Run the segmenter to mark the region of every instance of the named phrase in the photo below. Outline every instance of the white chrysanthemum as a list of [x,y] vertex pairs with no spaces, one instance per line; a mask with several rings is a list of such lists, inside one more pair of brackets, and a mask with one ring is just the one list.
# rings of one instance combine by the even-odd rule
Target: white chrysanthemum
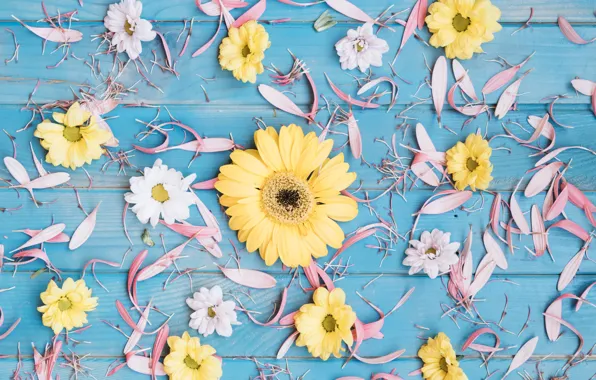
[[116,46],[118,52],[126,51],[130,59],[136,59],[142,51],[142,41],[150,41],[156,38],[156,32],[152,30],[152,25],[148,20],[141,19],[142,7],[142,2],[135,0],[121,0],[120,3],[111,4],[104,20],[105,27],[114,34],[111,41],[111,45]]
[[210,335],[215,331],[219,335],[225,337],[231,336],[232,332],[232,325],[239,325],[235,309],[236,305],[234,301],[224,301],[222,291],[220,287],[216,285],[210,289],[202,287],[199,292],[193,293],[193,298],[187,298],[186,302],[195,312],[191,314],[190,318],[189,327],[196,330],[204,336]]
[[372,23],[367,23],[355,30],[352,29],[348,30],[347,36],[338,41],[335,46],[340,59],[341,66],[343,70],[351,70],[357,67],[364,73],[371,65],[378,67],[382,66],[382,55],[388,51],[389,47],[386,41],[377,37],[373,32],[373,27]]
[[189,206],[195,203],[195,195],[189,191],[189,187],[196,177],[195,173],[185,177],[179,172],[174,169],[168,169],[168,166],[162,164],[161,159],[157,159],[152,168],[146,167],[143,176],[135,177],[130,178],[130,188],[131,192],[125,194],[125,201],[133,205],[132,210],[143,224],[150,222],[152,226],[156,226],[161,216],[167,224],[171,224],[177,221],[183,221],[189,217]]
[[411,267],[409,271],[410,275],[417,273],[422,270],[432,279],[436,278],[439,273],[445,273],[449,271],[451,266],[458,262],[459,259],[456,253],[461,243],[450,243],[450,233],[445,233],[434,228],[432,232],[424,231],[421,235],[420,240],[410,240],[411,247],[405,250],[407,257],[403,260],[403,264]]

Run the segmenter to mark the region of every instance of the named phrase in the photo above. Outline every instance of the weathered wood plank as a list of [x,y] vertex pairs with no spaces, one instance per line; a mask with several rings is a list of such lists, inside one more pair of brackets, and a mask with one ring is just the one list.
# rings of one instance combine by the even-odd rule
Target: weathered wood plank
[[[464,341],[478,326],[459,321],[460,329],[446,317],[442,318],[441,303],[451,304],[447,297],[442,281],[419,277],[383,276],[364,289],[362,288],[375,277],[368,275],[351,275],[336,283],[346,291],[348,301],[362,321],[369,322],[379,319],[377,313],[355,294],[359,292],[386,312],[412,287],[417,288],[405,305],[395,313],[388,317],[382,330],[385,339],[362,343],[361,354],[365,356],[383,355],[398,349],[406,349],[405,357],[414,357],[420,345],[419,336],[428,336],[441,330],[449,335],[458,351]],[[557,295],[554,289],[557,276],[512,277],[497,276],[477,295],[486,301],[477,303],[478,311],[486,321],[499,321],[507,293],[509,298],[508,313],[501,325],[515,334],[499,332],[503,347],[522,344],[533,336],[539,336],[541,341],[534,354],[572,355],[577,347],[577,338],[570,332],[565,332],[557,342],[548,342],[545,334],[542,313]],[[80,353],[92,352],[96,356],[119,356],[127,339],[100,321],[107,320],[119,325],[127,332],[131,331],[116,313],[115,301],[120,300],[128,306],[125,274],[100,274],[100,280],[111,292],[102,291],[89,276],[86,280],[99,298],[99,308],[87,316],[93,327],[75,336],[77,340],[90,341],[90,345],[80,345],[72,349]],[[46,286],[50,276],[43,274],[31,280],[28,274],[18,274],[3,281],[3,286],[17,286],[14,290],[2,294],[2,304],[7,324],[21,316],[22,321],[12,335],[2,341],[2,347],[10,348],[12,355],[17,342],[32,342],[40,348],[52,337],[52,330],[42,327],[40,314],[35,310],[39,303],[39,294]],[[274,357],[282,343],[291,331],[256,326],[243,315],[238,317],[242,325],[234,327],[234,334],[229,338],[212,336],[202,339],[217,348],[219,354],[225,357],[259,356]],[[138,285],[138,297],[140,304],[151,300],[163,312],[173,315],[169,323],[171,334],[179,334],[188,329],[190,310],[184,300],[191,294],[188,280],[184,277],[168,285],[165,291],[160,290],[168,274],[164,274]],[[225,292],[236,295],[248,309],[260,312],[256,317],[265,321],[272,311],[273,303],[278,302],[282,288],[290,282],[292,275],[277,275],[278,284],[275,289],[249,291],[255,303],[240,291],[248,290],[233,283],[219,275],[198,274],[192,276],[194,287],[220,285]],[[578,313],[573,312],[575,303],[570,301],[564,304],[563,317],[585,334],[587,351],[593,342],[592,327],[596,309],[584,306]],[[289,291],[286,313],[294,311],[311,298],[311,293],[304,294],[295,281]],[[593,276],[580,276],[565,290],[578,295],[593,280]],[[288,353],[290,357],[304,358],[309,356],[304,348],[292,347]],[[520,337],[516,336],[524,324],[529,306],[533,315],[529,326]],[[151,331],[164,319],[157,314],[153,314]],[[155,337],[147,336],[140,341],[143,346],[150,346]],[[416,324],[428,328],[430,332],[416,328]],[[513,355],[513,351],[502,351],[500,355]],[[78,277],[78,273],[64,273],[69,276]],[[502,280],[514,281],[519,286]],[[472,351],[464,353],[475,355]]]
[[[529,18],[530,8],[534,8],[535,12],[532,22],[555,22],[557,17],[561,15],[574,22],[594,22],[593,13],[594,9],[593,4],[590,0],[575,0],[563,3],[528,0],[512,2],[504,0],[496,0],[492,2],[502,10],[502,22],[524,22]],[[213,20],[198,10],[192,1],[178,0],[172,0],[167,2],[149,1],[144,1],[143,17],[156,20],[179,20],[181,16],[189,19],[194,16],[197,20]],[[324,4],[303,8],[298,8],[283,4],[275,0],[269,0],[263,19],[268,20],[290,17],[293,21],[313,22],[328,7]],[[79,10],[77,16],[80,20],[101,20],[105,15],[107,8],[115,0],[84,0],[84,7],[78,7],[76,3],[66,4],[57,0],[45,1],[48,12],[55,14],[59,8],[62,13],[75,9]],[[44,17],[40,7],[35,5],[15,0],[11,0],[0,3],[0,20],[10,20],[13,13],[23,20],[37,20]],[[414,1],[410,0],[396,4],[394,0],[377,0],[373,1],[359,0],[351,1],[374,18],[388,7],[394,5],[391,11],[397,12],[413,5]],[[336,12],[332,13],[340,21],[350,21],[348,18]],[[240,9],[231,12],[236,17],[245,10]],[[248,0],[251,5],[256,1]]]
[[[199,107],[186,106],[168,107],[174,117],[194,128],[202,135],[208,137],[229,137],[230,133],[237,143],[246,147],[254,147],[253,134],[256,129],[253,117],[259,117],[267,124],[277,128],[294,123],[319,133],[320,129],[307,125],[303,120],[280,111],[276,112],[271,107],[224,107],[207,105]],[[360,126],[363,142],[363,155],[368,163],[379,165],[387,155],[387,147],[374,140],[378,138],[390,142],[394,132],[396,136],[396,143],[418,147],[415,137],[414,125],[416,120],[406,120],[412,127],[399,126],[403,120],[395,118],[404,107],[397,107],[389,113],[376,110],[353,110]],[[438,127],[432,106],[421,105],[404,114],[423,123],[438,150],[445,151],[479,128],[485,133],[488,125],[488,138],[504,133],[500,120],[493,118],[487,124],[485,115],[460,130],[467,117],[452,111],[444,111],[443,124],[458,132],[458,136]],[[493,148],[494,179],[490,186],[491,190],[513,190],[520,179],[538,161],[539,157],[529,157],[534,151],[506,138],[497,138],[490,143]],[[229,152],[203,154],[188,168],[193,152],[175,150],[153,155],[133,151],[130,161],[139,168],[151,166],[158,156],[168,165],[188,174],[196,171],[199,181],[210,179],[218,175],[219,166],[229,163]],[[560,121],[575,126],[574,130],[557,127],[556,147],[580,145],[596,150],[596,122],[590,110],[585,105],[556,105],[556,116]],[[152,108],[120,108],[108,115],[114,117],[109,122],[124,151],[131,150],[134,144],[149,147],[160,145],[164,138],[157,134],[140,142],[135,136],[146,129],[137,119],[147,122],[155,118],[156,110]],[[0,117],[6,121],[4,129],[16,137],[18,158],[34,178],[36,172],[28,145],[32,141],[39,159],[43,160],[45,153],[32,134],[37,121],[27,131],[15,132],[25,126],[31,117],[29,112],[19,112],[17,106],[0,106]],[[573,165],[566,173],[566,178],[580,189],[593,190],[596,183],[596,173],[583,169],[592,165],[596,157],[586,151],[572,150],[560,154],[560,159],[567,163],[573,157]],[[86,168],[93,177],[93,188],[127,188],[129,176],[134,174],[134,170],[127,170],[127,175],[117,175],[117,163],[110,166],[104,174],[101,170],[108,158],[102,158]],[[343,147],[342,151],[352,168],[358,175],[358,182],[354,184],[354,188],[361,184],[364,189],[387,189],[393,182],[388,180],[378,182],[383,177],[377,170],[361,163],[353,157],[349,147]],[[526,119],[530,115],[544,115],[547,105],[520,106],[519,110],[510,112],[505,120],[517,121],[529,129]],[[90,184],[84,170],[70,171],[73,186],[85,188]],[[12,146],[4,135],[4,144],[0,144],[0,157],[13,155]],[[171,135],[171,146],[183,143],[185,136],[178,127]],[[335,147],[340,148],[347,141],[344,135],[329,135],[336,140]],[[404,148],[397,146],[400,156],[411,158],[412,154]],[[328,116],[327,111],[321,111],[319,118],[324,125]],[[170,121],[166,110],[162,109],[160,121]],[[0,163],[0,177],[10,178],[4,167]],[[519,128],[510,125],[519,136],[529,136]],[[46,169],[53,171],[66,170],[45,164]],[[336,129],[341,132],[347,131],[343,125]],[[427,189],[419,180],[417,185]],[[542,146],[547,146],[546,140],[541,142]]]
[[[555,25],[541,25],[510,36],[517,26],[505,26],[492,42],[483,46],[487,54],[464,63],[479,90],[490,77],[502,69],[499,65],[484,61],[501,55],[510,62],[518,63],[536,50],[536,54],[523,70],[534,69],[521,85],[518,102],[522,104],[539,103],[542,97],[574,92],[569,82],[577,76],[594,79],[596,64],[592,58],[596,53],[596,44],[579,46],[567,41]],[[41,56],[41,39],[13,21],[3,25],[16,33],[20,46],[21,61],[3,66],[0,73],[3,84],[0,89],[0,103],[24,104],[39,78],[42,82],[34,98],[39,104],[72,97],[72,90],[81,85],[98,86],[113,67],[112,56],[99,55],[94,58],[100,63],[103,79],[96,79],[83,60],[91,62],[89,55],[96,51],[99,41],[91,42],[91,36],[103,33],[105,29],[101,23],[80,23],[75,26],[85,35],[84,40],[72,45],[72,51],[81,61],[71,57],[57,68],[46,71],[46,66],[53,66],[62,58],[61,50],[50,55],[55,46],[49,44],[45,55]],[[176,68],[181,76],[177,81],[171,73],[163,73],[157,68],[148,77],[164,91],[164,94],[142,82],[138,84],[139,92],[125,98],[124,102],[162,104],[176,103],[205,104],[205,99],[199,86],[204,84],[213,104],[266,105],[254,86],[236,81],[229,72],[222,71],[217,60],[219,40],[206,52],[193,60],[188,53],[178,61]],[[306,62],[321,93],[335,99],[324,77],[325,72],[345,91],[352,94],[356,93],[356,85],[350,77],[340,70],[334,44],[345,35],[350,26],[341,24],[320,35],[304,24],[288,23],[268,27],[272,44],[266,55],[265,62],[286,70],[292,62],[287,50],[289,46],[295,54]],[[410,103],[419,86],[428,75],[424,62],[424,55],[431,66],[443,50],[424,46],[414,39],[406,45],[395,66],[398,73],[413,84],[403,84],[400,80],[400,104]],[[175,41],[182,27],[181,23],[158,23],[155,28],[165,34],[173,55],[177,56],[185,40]],[[216,28],[214,24],[198,24],[189,47],[190,53],[201,46]],[[302,81],[289,89],[295,93],[298,104],[311,104],[311,89]],[[128,87],[143,79],[131,62],[118,79]],[[385,57],[386,64],[393,56],[404,28],[400,27],[395,34],[385,30],[380,36],[390,40],[392,49]],[[153,57],[151,50],[162,56],[161,43],[157,40],[144,45],[142,59],[148,67]],[[12,35],[4,32],[0,37],[0,49],[8,59],[14,49]],[[561,100],[565,102],[588,104],[589,97],[581,96]],[[577,26],[578,33],[588,36],[593,30],[591,26]],[[373,70],[376,75],[391,75],[387,63],[384,67]],[[497,91],[486,98],[493,105],[502,91]],[[205,83],[197,74],[208,78],[215,77],[216,81]],[[269,83],[268,75],[260,75],[259,82]],[[428,96],[428,88],[417,94],[422,97]],[[564,57],[565,65],[559,64]],[[348,73],[359,75],[356,71]]]
[[[129,244],[124,234],[121,220],[124,204],[123,191],[98,190],[90,191],[80,190],[80,197],[87,211],[91,210],[101,201],[96,228],[86,244],[74,252],[68,250],[66,244],[47,244],[45,248],[54,265],[62,270],[80,271],[84,264],[95,257],[120,263]],[[23,205],[22,210],[0,214],[0,235],[9,239],[3,242],[9,252],[29,239],[25,234],[11,231],[28,228],[41,229],[51,224],[52,219],[67,226],[66,231],[70,236],[85,216],[76,206],[76,199],[73,190],[66,190],[37,193],[38,200],[52,203],[37,209],[24,195],[18,200],[13,192],[1,192],[3,201],[1,206],[11,208]],[[546,255],[539,258],[534,257],[523,248],[533,249],[532,239],[528,236],[520,240],[514,239],[517,249],[514,256],[507,253],[508,271],[495,270],[502,274],[547,274],[558,275],[569,260],[581,247],[582,241],[574,236],[556,228],[548,235],[555,262]],[[416,237],[423,231],[438,228],[452,233],[452,241],[463,242],[471,225],[474,233],[473,255],[477,265],[486,251],[482,243],[482,235],[490,221],[489,213],[492,196],[487,196],[483,210],[469,214],[460,210],[448,214],[423,216],[418,223]],[[366,245],[379,245],[373,237],[356,244],[341,255],[344,264],[350,263],[349,273],[392,273],[406,275],[409,268],[401,265],[407,245],[402,239],[392,247],[393,251],[383,260],[384,253],[379,253]],[[127,271],[132,257],[145,248],[149,249],[149,262],[164,254],[159,241],[163,233],[168,250],[182,243],[187,239],[160,225],[153,230],[150,225],[142,225],[130,211],[127,220],[127,228],[134,244],[122,270],[98,264],[97,271]],[[225,257],[217,261],[223,265],[234,251],[231,241],[241,250],[242,266],[280,273],[282,269],[279,262],[272,267],[266,267],[258,254],[247,254],[243,244],[238,243],[235,233],[227,227],[227,218],[220,209],[215,192],[199,192],[200,197],[212,211],[222,226],[223,238],[221,245]],[[414,220],[412,216],[431,195],[432,191],[417,191],[409,194],[407,203],[395,196],[393,208],[399,234],[407,236]],[[190,258],[180,260],[179,265],[183,268],[202,268],[201,271],[217,272],[212,256],[195,248],[187,248],[186,253]],[[377,221],[364,206],[360,206],[360,214],[353,222],[339,224],[347,234],[360,227]],[[567,216],[582,225],[589,232],[591,228],[582,211],[570,205],[566,209]],[[517,195],[523,211],[529,211],[532,204],[542,205],[543,196],[537,196],[530,199]],[[147,226],[157,245],[151,249],[141,242],[141,235]],[[383,217],[387,220],[388,199],[382,199],[373,204]],[[596,266],[587,260],[580,268],[580,273],[596,274]],[[204,224],[197,211],[193,208],[189,222],[196,225]],[[29,264],[19,269],[28,271],[37,270],[39,265]],[[476,208],[481,204],[480,197],[476,196],[469,206],[477,200]],[[336,251],[330,248],[327,261]],[[504,199],[508,201],[510,193],[502,193]],[[590,193],[591,200],[596,202],[596,194]],[[507,216],[503,213],[500,220],[507,221]],[[505,233],[501,229],[500,234],[505,238]],[[502,244],[503,250],[507,250],[506,245]]]
[[[330,359],[326,362],[316,360],[302,359],[274,360],[270,358],[255,358],[263,365],[267,364],[289,369],[294,378],[306,374],[305,379],[312,378],[319,380],[332,380],[344,376],[356,376],[368,379],[374,373],[389,373],[395,368],[397,374],[402,376],[420,367],[421,362],[415,359],[399,359],[383,365],[369,365],[353,360],[342,370],[342,360]],[[249,359],[223,358],[223,380],[251,379],[259,375],[256,364]],[[91,373],[97,378],[103,378],[114,358],[106,358],[88,357],[81,362],[92,369]],[[464,359],[460,364],[469,379],[484,379],[487,374],[485,369],[479,367],[480,359]],[[594,374],[593,361],[589,359],[584,362],[570,369],[567,374],[572,378],[587,379]],[[562,359],[546,359],[540,363],[539,370],[543,376],[556,376],[565,363]],[[109,378],[115,380],[146,379],[146,375],[142,375],[134,372],[126,367]],[[491,372],[498,370],[497,374],[504,374],[510,362],[508,359],[495,358],[490,361],[489,368]],[[3,359],[3,366],[0,366],[0,377],[9,378],[17,365],[17,360],[11,359]],[[74,373],[71,369],[67,368],[64,361],[60,360],[56,366],[54,373],[65,379]],[[530,361],[519,370],[526,371],[537,379],[538,375],[534,362]],[[33,371],[33,362],[29,359],[24,359],[22,373],[26,371]],[[280,373],[278,378],[284,380],[290,378],[286,373]]]

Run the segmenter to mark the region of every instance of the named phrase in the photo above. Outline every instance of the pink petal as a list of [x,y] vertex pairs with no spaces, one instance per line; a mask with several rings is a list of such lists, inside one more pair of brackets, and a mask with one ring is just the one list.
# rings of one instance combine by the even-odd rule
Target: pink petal
[[568,232],[572,233],[572,234],[586,242],[590,239],[590,234],[584,229],[576,223],[568,219],[564,219],[555,223],[550,226],[548,230],[555,228],[559,228],[563,229]]
[[297,332],[299,331],[296,331],[290,335],[284,342],[278,351],[276,357],[278,359],[282,359],[286,354],[289,349],[293,344],[297,338],[299,333]]
[[485,247],[487,251],[487,255],[489,255],[495,262],[498,267],[504,270],[508,269],[508,264],[504,254],[502,250],[497,242],[491,235],[487,228],[483,236],[483,242]]
[[459,191],[446,195],[443,197],[426,204],[420,209],[419,214],[441,214],[446,212],[451,211],[461,206],[471,198],[473,194],[472,191]]
[[350,2],[346,0],[324,0],[328,5],[340,13],[350,18],[363,22],[368,22],[373,23],[377,22],[374,19],[359,8]]
[[233,23],[232,27],[238,28],[248,21],[254,20],[258,20],[266,10],[266,0],[259,0],[258,2],[243,14]]
[[553,204],[547,212],[546,215],[545,220],[549,221],[554,219],[560,215],[563,211],[568,201],[569,197],[569,189],[566,185],[555,200]]
[[20,23],[30,31],[40,37],[48,41],[62,43],[73,43],[82,40],[83,34],[80,32],[75,30],[60,28],[49,28],[31,27],[27,25],[13,15],[12,17]]
[[558,170],[563,166],[563,162],[556,162],[549,164],[538,171],[537,171],[531,179],[526,188],[523,194],[527,197],[532,197],[538,194],[546,189],[553,179]]
[[362,154],[362,140],[359,128],[356,120],[352,114],[350,114],[347,123],[348,129],[348,133],[350,146],[352,153],[356,159],[360,159]]
[[563,17],[559,15],[558,20],[558,25],[561,31],[566,38],[573,43],[582,45],[591,43],[596,41],[596,37],[590,40],[586,40],[579,35],[567,20]]
[[435,63],[432,73],[431,81],[432,91],[432,95],[434,106],[436,111],[439,124],[441,124],[441,113],[444,103],[447,90],[447,64],[446,60],[444,56],[440,56]]
[[567,264],[564,268],[560,275],[557,286],[557,290],[561,291],[565,289],[573,279],[577,273],[584,258],[586,251],[586,247],[583,247]]
[[583,79],[572,79],[571,83],[575,90],[587,96],[591,96],[593,92],[596,88],[596,83],[592,81]]
[[[330,86],[336,95],[341,99],[349,104],[362,107],[363,108],[377,108],[381,105],[354,99],[342,91],[333,83],[326,73],[325,75]],[[258,87],[263,86],[262,84]]]
[[223,18],[223,14],[220,14],[220,17],[218,27],[216,31],[210,40],[209,40],[192,54],[192,58],[194,58],[200,55],[206,51],[213,43],[217,37],[218,34],[221,28]]
[[303,112],[297,105],[284,94],[270,86],[263,84],[258,85],[258,89],[262,96],[270,103],[274,106],[288,113],[308,119],[311,118]]
[[509,82],[526,63],[532,57],[534,53],[528,57],[524,61],[519,64],[508,69],[502,71],[496,74],[487,81],[482,90],[482,93],[485,95],[489,94],[499,89]]
[[22,164],[14,158],[10,157],[5,157],[4,162],[10,174],[16,179],[19,184],[24,185],[30,182],[30,178],[26,170]]
[[467,72],[461,64],[460,62],[455,59],[453,59],[452,63],[452,67],[455,79],[455,80],[459,82],[459,87],[470,97],[474,100],[478,100],[472,81]]
[[532,235],[536,256],[541,257],[546,251],[546,236],[544,223],[538,206],[533,205],[531,211]]
[[539,339],[538,337],[534,337],[527,342],[521,347],[513,358],[511,362],[508,370],[503,378],[507,377],[511,372],[518,368],[522,365],[530,358],[534,351],[537,345]]
[[58,223],[60,224],[55,224],[48,227],[44,229],[40,232],[34,236],[22,245],[10,252],[12,253],[19,250],[23,248],[29,247],[35,245],[44,243],[50,240],[60,234],[66,227],[64,223]]
[[73,234],[69,244],[69,249],[74,250],[78,248],[86,242],[91,235],[94,229],[96,224],[97,212],[101,202],[94,208],[94,209],[83,221],[77,228]]
[[132,370],[138,373],[149,375],[152,375],[152,373],[159,376],[167,376],[162,363],[157,362],[155,368],[150,368],[151,363],[151,359],[148,357],[136,355],[127,356],[127,366]]
[[270,275],[259,271],[248,269],[236,269],[217,266],[227,278],[236,283],[245,286],[257,289],[267,289],[275,287],[277,281]]

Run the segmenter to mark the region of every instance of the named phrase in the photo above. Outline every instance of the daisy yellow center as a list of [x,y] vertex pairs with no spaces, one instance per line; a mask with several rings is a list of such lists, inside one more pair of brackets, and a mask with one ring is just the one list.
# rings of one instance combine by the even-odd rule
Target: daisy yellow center
[[126,20],[124,26],[125,32],[130,36],[131,36],[135,33],[134,32],[132,25],[128,22],[130,21]]
[[65,127],[63,131],[63,135],[66,140],[70,142],[76,142],[82,139],[82,135],[80,131],[80,127]]
[[216,313],[213,307],[209,307],[207,312],[209,317],[212,318],[214,318],[216,315]]
[[462,16],[461,13],[457,13],[453,19],[452,24],[454,28],[457,32],[465,32],[468,28],[471,22],[470,18]]
[[194,370],[199,369],[200,365],[194,359],[188,355],[187,355],[184,360],[185,365],[189,368]]
[[442,357],[439,362],[439,363],[441,370],[447,373],[449,372],[449,366],[445,357]]
[[365,46],[365,42],[361,40],[358,40],[356,44],[356,48],[357,52],[362,52],[364,50]]
[[430,248],[426,250],[425,254],[431,257],[432,258],[434,258],[436,256],[437,252],[438,251],[434,248]]
[[248,45],[247,45],[243,47],[242,51],[242,55],[244,58],[248,57],[248,56],[251,52],[251,51]]
[[466,162],[466,168],[471,172],[472,172],[479,166],[478,162],[474,159],[472,158],[468,158]]
[[305,181],[289,173],[275,173],[268,179],[263,187],[262,194],[262,203],[267,214],[279,222],[289,224],[297,224],[307,220],[314,206],[314,198],[311,190]]
[[152,198],[159,202],[163,203],[169,200],[170,199],[169,194],[162,184],[157,184],[159,185],[156,185],[152,188],[151,193]]
[[322,324],[323,327],[326,332],[330,333],[335,331],[337,323],[336,322],[335,318],[331,315],[329,314],[323,319]]
[[58,301],[58,307],[60,311],[66,311],[70,309],[72,305],[72,304],[68,298],[64,297]]

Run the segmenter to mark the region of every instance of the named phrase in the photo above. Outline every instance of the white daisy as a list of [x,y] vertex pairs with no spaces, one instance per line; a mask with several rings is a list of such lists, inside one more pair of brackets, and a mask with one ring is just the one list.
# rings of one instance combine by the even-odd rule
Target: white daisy
[[367,23],[362,26],[357,28],[357,30],[352,29],[348,30],[347,36],[338,41],[335,46],[340,59],[341,67],[344,70],[351,70],[357,67],[364,73],[371,65],[378,67],[382,66],[382,55],[388,51],[389,47],[386,41],[377,37],[373,32],[373,23]]
[[456,253],[460,246],[458,242],[450,243],[450,233],[445,233],[434,228],[432,232],[424,231],[421,235],[420,240],[410,240],[411,247],[405,250],[407,256],[403,261],[403,265],[410,266],[409,275],[417,273],[422,270],[432,279],[436,278],[439,273],[445,273],[449,271],[451,266],[458,262],[459,259]]
[[126,51],[130,59],[136,59],[142,51],[142,41],[150,41],[156,38],[156,32],[152,30],[152,25],[148,20],[141,19],[142,7],[141,1],[133,0],[121,0],[120,3],[111,4],[104,20],[105,27],[114,34],[111,41],[111,45],[116,46],[118,52]]
[[183,221],[189,217],[189,206],[195,203],[195,195],[189,191],[189,187],[196,177],[195,173],[185,177],[179,172],[174,169],[168,169],[168,166],[162,164],[161,159],[157,159],[152,168],[146,167],[143,176],[135,177],[130,178],[130,188],[131,192],[125,194],[125,201],[133,205],[132,210],[143,224],[150,222],[152,226],[156,226],[161,216],[167,224],[171,224],[177,221]]
[[191,314],[190,318],[189,327],[196,330],[205,337],[212,334],[215,330],[219,336],[230,337],[232,333],[232,325],[239,325],[235,309],[236,305],[234,301],[223,301],[222,289],[217,285],[209,289],[202,287],[199,292],[193,293],[193,298],[187,298],[186,302],[195,312]]

